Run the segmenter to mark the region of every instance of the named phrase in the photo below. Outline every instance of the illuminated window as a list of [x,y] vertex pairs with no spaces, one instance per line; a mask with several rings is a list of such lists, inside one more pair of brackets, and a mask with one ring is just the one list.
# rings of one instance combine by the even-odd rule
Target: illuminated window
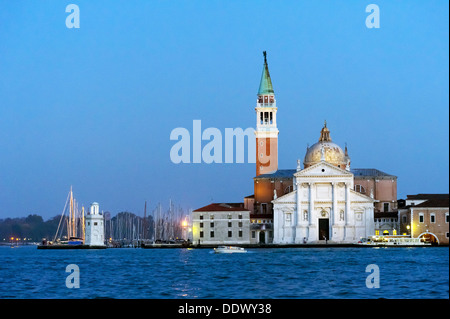
[[384,230],[386,231],[383,231],[383,235],[389,235],[389,231],[388,230]]
[[393,233],[393,235],[397,235],[397,232],[394,228]]
[[379,230],[375,230],[375,235],[378,236],[379,234]]

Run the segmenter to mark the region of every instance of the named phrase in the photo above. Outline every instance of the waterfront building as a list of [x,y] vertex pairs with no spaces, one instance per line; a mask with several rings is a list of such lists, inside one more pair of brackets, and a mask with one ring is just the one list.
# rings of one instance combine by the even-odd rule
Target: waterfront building
[[332,142],[330,131],[325,123],[318,142],[308,148],[303,163],[305,168],[301,170],[298,160],[297,171],[293,175],[294,183],[293,191],[280,197],[276,197],[272,202],[274,211],[274,243],[283,244],[314,243],[322,240],[337,243],[353,243],[374,234],[374,199],[358,192],[354,191],[354,176],[350,169],[350,159],[347,152],[343,151],[338,145]]
[[379,235],[384,235],[382,236],[391,235],[401,235],[400,231],[398,215],[398,211],[393,212],[374,212],[375,228],[374,226],[375,231],[374,235],[378,236]]
[[[375,169],[350,169],[351,160],[346,145],[344,150],[332,141],[326,123],[321,132],[319,142],[307,148],[303,163],[303,170],[299,159],[296,169],[278,169],[278,146],[277,107],[275,95],[269,71],[266,52],[264,52],[264,64],[256,101],[256,128],[255,132],[256,146],[256,175],[253,179],[255,193],[244,198],[243,208],[250,212],[250,240],[251,244],[264,243],[286,243],[313,242],[326,239],[338,242],[353,242],[375,234],[375,225],[374,212],[396,213],[397,205],[397,177]],[[378,230],[394,232],[395,225],[384,225]]]
[[398,211],[400,227],[400,233],[403,235],[409,235],[413,238],[417,238],[424,237],[434,243],[448,245],[449,243],[449,194],[418,194],[416,195],[407,195],[406,200],[399,200],[399,207]]
[[92,246],[105,246],[104,229],[104,218],[103,214],[99,212],[99,204],[95,202],[90,205],[90,210],[85,219],[85,245]]
[[249,232],[250,228],[250,211],[244,208],[243,203],[214,203],[195,210],[191,213],[192,223],[192,228],[193,244],[219,245],[250,244],[250,238]]

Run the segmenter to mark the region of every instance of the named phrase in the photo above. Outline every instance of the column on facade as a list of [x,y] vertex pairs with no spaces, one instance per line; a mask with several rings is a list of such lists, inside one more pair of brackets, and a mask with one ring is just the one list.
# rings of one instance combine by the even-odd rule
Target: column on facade
[[309,189],[309,201],[308,218],[308,223],[311,227],[312,223],[312,215],[314,204],[314,183],[310,182],[308,183]]
[[338,216],[337,209],[337,182],[333,182],[331,183],[332,187],[332,209],[330,215],[330,239],[334,238],[333,237],[333,233],[335,222],[336,216]]

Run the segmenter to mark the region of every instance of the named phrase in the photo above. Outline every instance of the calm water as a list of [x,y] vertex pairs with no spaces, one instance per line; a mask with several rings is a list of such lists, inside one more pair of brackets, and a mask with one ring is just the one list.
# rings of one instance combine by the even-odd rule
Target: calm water
[[[95,250],[38,250],[33,246],[14,248],[0,247],[0,298],[165,298],[310,298],[449,298],[449,249],[440,247],[432,248],[328,248],[254,249],[245,254],[214,254],[208,249],[117,249]],[[77,264],[80,270],[80,289],[68,289],[65,284],[68,274],[65,270],[68,264]],[[377,264],[380,271],[380,288],[368,289],[365,284],[368,274],[365,270],[368,264]]]

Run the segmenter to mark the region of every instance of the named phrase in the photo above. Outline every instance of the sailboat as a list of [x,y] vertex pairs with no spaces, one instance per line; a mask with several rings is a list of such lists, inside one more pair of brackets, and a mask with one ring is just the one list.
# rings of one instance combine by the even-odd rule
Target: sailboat
[[[44,240],[38,248],[53,246],[52,248],[68,248],[76,246],[81,246],[84,244],[85,234],[84,207],[79,211],[77,203],[73,195],[72,185],[67,197],[53,241],[48,242]],[[66,229],[66,235],[62,236],[65,223]],[[68,216],[66,216],[66,212],[68,209]],[[65,237],[68,240],[64,240]]]

